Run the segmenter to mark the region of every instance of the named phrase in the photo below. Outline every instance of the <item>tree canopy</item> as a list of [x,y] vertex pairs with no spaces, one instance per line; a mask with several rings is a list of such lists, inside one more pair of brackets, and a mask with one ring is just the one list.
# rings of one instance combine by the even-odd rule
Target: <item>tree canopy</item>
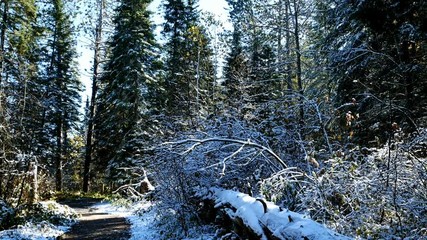
[[[165,233],[166,238],[180,239],[189,236],[190,225],[215,222],[207,209],[213,203],[208,189],[232,189],[261,199],[265,199],[292,211],[302,212],[342,234],[363,238],[401,238],[416,239],[425,237],[427,190],[426,186],[427,62],[427,3],[423,1],[371,0],[226,0],[227,23],[233,27],[225,29],[216,15],[200,9],[198,0],[162,0],[158,8],[160,23],[150,9],[152,0],[97,0],[85,1],[51,0],[2,0],[0,7],[0,202],[17,209],[23,208],[40,199],[47,199],[58,193],[72,191],[116,193],[134,200],[146,197],[156,200],[163,219],[175,219],[179,234]],[[78,69],[78,61],[90,61],[90,69]],[[221,238],[235,233],[225,226]],[[83,96],[83,80],[92,95]],[[0,213],[0,228],[8,228],[4,224]],[[152,187],[150,180],[157,190],[146,194]]]

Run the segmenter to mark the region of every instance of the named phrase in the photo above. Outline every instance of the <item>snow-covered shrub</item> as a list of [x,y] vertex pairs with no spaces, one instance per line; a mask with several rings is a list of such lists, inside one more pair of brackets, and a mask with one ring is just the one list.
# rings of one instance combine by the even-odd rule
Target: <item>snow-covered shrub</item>
[[44,222],[48,222],[57,225],[69,225],[75,222],[78,216],[76,212],[71,208],[66,205],[62,205],[56,202],[52,201],[44,201],[46,202],[41,202],[28,206],[23,206],[16,210],[16,218],[19,219],[21,223],[28,222],[39,223]]
[[7,224],[6,226],[8,230],[0,231],[0,239],[56,239],[56,237],[63,234],[76,220],[78,216],[76,212],[68,206],[59,204],[52,201],[47,201],[45,202],[41,202],[31,205],[22,205],[13,211],[9,209],[7,211],[14,214],[9,215]]
[[218,118],[207,121],[204,131],[198,131],[188,132],[179,139],[175,139],[158,147],[155,151],[156,158],[152,161],[152,176],[156,185],[157,198],[161,201],[159,208],[164,208],[164,212],[168,215],[175,215],[177,219],[176,223],[181,225],[185,232],[192,223],[200,220],[198,214],[200,199],[194,196],[198,192],[216,186],[228,189],[232,189],[252,195],[261,195],[260,189],[263,180],[285,169],[286,174],[281,175],[293,180],[288,181],[290,190],[295,187],[294,180],[301,175],[296,168],[287,168],[286,164],[268,146],[265,135],[241,121],[234,119]]
[[[331,152],[333,148],[326,125],[331,118],[330,113],[330,103],[319,101],[319,99],[310,99],[293,92],[289,92],[288,95],[283,96],[274,100],[258,103],[250,118],[246,119],[247,124],[253,129],[262,134],[264,140],[270,148],[280,155],[283,160],[290,166],[299,168],[305,171],[311,171],[311,166],[303,159],[308,155],[318,154],[322,152]],[[301,120],[301,110],[303,115]]]
[[425,207],[427,203],[427,177],[426,172],[427,166],[426,149],[425,145],[427,134],[425,130],[418,135],[401,143],[397,137],[384,147],[379,149],[356,148],[343,151],[328,160],[322,170],[310,176],[310,182],[299,196],[299,211],[307,210],[311,217],[326,224],[339,232],[366,238],[379,238],[383,239],[400,238],[418,239],[427,237],[427,211]]
[[271,175],[271,176],[260,181],[260,187],[261,195],[267,199],[271,201],[286,207],[291,210],[293,210],[297,207],[298,203],[298,195],[302,189],[303,182],[304,178],[304,174],[295,168],[289,168],[277,172]]
[[23,225],[19,225],[16,229],[12,229],[0,231],[0,239],[5,240],[20,240],[24,239],[39,240],[52,240],[57,239],[57,237],[63,234],[67,231],[69,227],[65,226],[57,226],[49,222],[44,221],[38,223],[28,222]]

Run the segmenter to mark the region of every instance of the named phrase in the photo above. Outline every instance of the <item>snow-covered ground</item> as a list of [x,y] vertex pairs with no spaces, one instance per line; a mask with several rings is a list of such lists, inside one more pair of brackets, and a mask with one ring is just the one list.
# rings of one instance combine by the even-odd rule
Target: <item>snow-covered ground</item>
[[[115,206],[110,203],[104,203],[96,204],[91,208],[96,209],[95,212],[106,213],[118,215],[126,217],[131,225],[131,240],[137,240],[141,239],[152,240],[159,239],[159,235],[154,226],[155,217],[156,213],[155,208],[151,202],[140,202],[129,207],[123,207]],[[144,213],[141,215],[137,215],[138,212]]]
[[[90,207],[94,213],[106,213],[124,217],[128,220],[131,225],[131,236],[130,240],[156,240],[162,238],[160,232],[162,231],[156,223],[157,210],[155,205],[151,202],[144,201],[132,205],[129,207],[120,207],[107,202],[96,204]],[[53,240],[62,235],[70,229],[71,225],[63,226],[56,226],[48,222],[34,223],[29,222],[15,229],[0,231],[0,240]],[[208,240],[212,239],[212,236],[197,232],[197,229],[191,232],[192,237],[184,240]],[[69,207],[52,202],[44,202],[40,204],[46,205],[49,204],[55,204],[55,211],[62,214],[71,211]]]
[[68,231],[72,223],[74,222],[71,216],[76,216],[75,211],[67,206],[59,204],[55,202],[51,201],[46,201],[44,202],[40,202],[40,205],[46,214],[52,215],[53,214],[61,216],[63,220],[64,225],[58,226],[52,224],[46,221],[36,222],[28,222],[23,225],[19,226],[15,229],[0,231],[0,239],[5,240],[19,240],[23,239],[38,240],[45,240],[56,239],[56,237],[61,235]]
[[28,222],[24,226],[20,226],[16,229],[0,231],[0,239],[5,240],[20,240],[24,239],[39,240],[45,240],[56,239],[56,237],[61,235],[65,233],[69,228],[68,226],[56,226],[47,222],[38,223],[36,224]]
[[[106,202],[104,203],[96,204],[90,207],[96,213],[107,213],[125,217],[132,224],[131,228],[132,240],[138,240],[143,239],[150,240],[159,239],[158,234],[152,226],[155,219],[155,210],[152,206],[153,204],[149,202],[138,203],[128,208],[111,205],[113,204]],[[52,240],[68,231],[71,226],[56,226],[47,222],[35,223],[28,222],[26,224],[15,229],[0,231],[0,239],[5,240],[20,240],[24,239],[39,240]],[[69,207],[55,203],[55,210],[59,213],[70,211]],[[143,212],[145,213],[141,216],[135,214],[136,211]],[[53,205],[53,202],[41,202],[45,205],[48,203]]]
[[[128,207],[121,207],[115,206],[109,203],[103,203],[92,206],[93,209],[96,209],[95,212],[106,213],[118,215],[126,217],[131,225],[131,236],[130,240],[153,240],[164,239],[166,238],[161,236],[161,232],[167,231],[158,225],[156,219],[158,210],[155,204],[151,202],[143,201],[132,205],[133,206]],[[190,229],[189,232],[190,237],[183,239],[184,240],[209,240],[213,239],[213,236],[209,234],[203,233],[203,231],[198,232],[196,228],[194,229]]]
[[[311,239],[335,239],[346,240],[351,238],[340,235],[311,220],[305,216],[286,210],[279,209],[279,207],[270,202],[266,202],[266,206],[267,212],[264,212],[262,204],[254,198],[242,193],[220,189],[211,189],[212,193],[211,198],[216,200],[216,206],[220,207],[224,204],[230,204],[236,211],[228,212],[231,218],[240,217],[244,223],[260,235],[262,239],[267,239],[264,234],[263,227],[267,227],[277,237],[285,239],[300,239],[307,237]],[[159,224],[158,214],[158,209],[154,203],[147,201],[143,201],[131,205],[130,207],[125,207],[117,206],[107,202],[93,205],[89,208],[95,213],[107,213],[127,218],[131,226],[131,240],[138,240],[142,239],[149,240],[166,239],[167,237],[160,234],[171,230]],[[35,223],[30,222],[13,230],[0,231],[0,239],[5,240],[18,240],[22,239],[41,240],[47,240],[54,239],[67,231],[70,226],[56,226],[47,222]],[[213,233],[208,234],[196,227],[188,232],[190,236],[184,240],[210,240],[215,238]],[[70,213],[70,208],[53,202],[41,204],[48,206],[54,205],[57,212],[66,215]],[[180,232],[175,235],[180,237]]]

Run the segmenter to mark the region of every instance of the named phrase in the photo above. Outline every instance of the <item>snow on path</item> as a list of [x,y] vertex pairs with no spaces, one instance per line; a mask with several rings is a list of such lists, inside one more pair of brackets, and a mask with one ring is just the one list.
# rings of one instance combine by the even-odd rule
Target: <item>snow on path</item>
[[[148,210],[154,205],[150,202],[144,202],[133,205],[129,208],[115,206],[110,203],[107,202],[103,203],[98,203],[89,207],[89,211],[93,213],[106,213],[126,218],[131,225],[131,236],[130,240],[154,240],[159,239],[159,235],[154,226],[155,216],[155,210]],[[21,240],[25,239],[36,240],[53,240],[62,235],[71,228],[68,226],[56,226],[46,222],[36,224],[32,223],[28,223],[15,229],[0,231],[0,240]],[[144,212],[141,216],[134,214],[136,210]]]
[[[159,239],[159,234],[154,227],[155,223],[155,211],[156,210],[152,209],[153,203],[149,202],[141,202],[133,205],[129,208],[114,206],[110,203],[102,203],[93,205],[91,208],[96,210],[93,212],[107,213],[112,214],[119,215],[126,218],[130,222],[131,226],[131,236],[130,240],[138,240],[142,239],[147,240],[154,240]],[[142,216],[135,214],[136,211],[143,212]]]

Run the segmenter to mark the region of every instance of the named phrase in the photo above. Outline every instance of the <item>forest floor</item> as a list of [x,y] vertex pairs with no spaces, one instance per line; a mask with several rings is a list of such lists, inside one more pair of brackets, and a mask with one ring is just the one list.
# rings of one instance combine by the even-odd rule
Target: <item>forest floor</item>
[[130,238],[130,224],[126,221],[126,217],[118,213],[109,213],[100,211],[95,205],[101,203],[102,199],[90,198],[79,198],[81,199],[61,201],[61,204],[67,205],[75,210],[80,215],[79,222],[74,225],[69,231],[56,239],[83,239],[81,240],[90,239],[102,240],[113,239],[122,240]]

